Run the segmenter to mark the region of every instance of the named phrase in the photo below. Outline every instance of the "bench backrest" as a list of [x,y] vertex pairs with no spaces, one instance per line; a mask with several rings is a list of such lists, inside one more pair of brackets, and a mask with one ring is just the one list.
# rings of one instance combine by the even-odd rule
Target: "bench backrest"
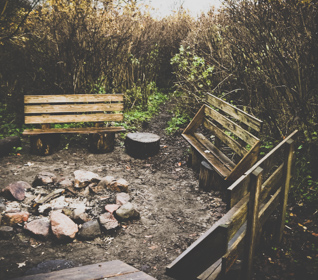
[[61,123],[84,122],[122,121],[123,119],[123,94],[74,94],[72,95],[28,95],[24,96],[24,100],[25,124],[42,124]]
[[192,134],[202,141],[208,142],[209,137],[203,140],[203,136],[196,136],[196,131],[201,124],[215,137],[214,145],[219,148],[221,146],[219,142],[220,141],[228,147],[241,158],[238,163],[234,168],[231,168],[231,172],[225,179],[230,181],[234,181],[253,165],[257,161],[260,147],[260,141],[254,134],[258,134],[262,127],[262,121],[239,109],[219,98],[210,94],[207,94],[207,103],[212,106],[203,105],[192,121],[182,134]]

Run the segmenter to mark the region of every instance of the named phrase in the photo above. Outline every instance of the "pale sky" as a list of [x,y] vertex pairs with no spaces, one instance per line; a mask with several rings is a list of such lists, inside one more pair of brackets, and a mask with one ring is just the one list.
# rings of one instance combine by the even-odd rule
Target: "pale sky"
[[222,0],[143,0],[142,2],[146,4],[150,4],[152,6],[156,9],[153,14],[160,17],[161,16],[165,16],[171,14],[173,10],[176,10],[182,4],[185,9],[188,9],[191,15],[194,16],[200,15],[202,11],[204,12],[208,11],[210,6],[215,6],[216,8],[220,7]]

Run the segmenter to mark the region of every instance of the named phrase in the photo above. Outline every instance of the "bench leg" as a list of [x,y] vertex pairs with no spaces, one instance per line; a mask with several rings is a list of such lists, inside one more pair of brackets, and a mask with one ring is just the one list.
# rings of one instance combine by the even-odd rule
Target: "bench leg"
[[94,153],[105,153],[110,152],[114,150],[115,134],[116,133],[95,133],[93,134],[89,134],[89,150]]
[[199,154],[195,148],[191,147],[191,153],[192,167],[195,171],[199,171],[200,169],[200,164],[202,160],[202,156]]
[[199,181],[199,188],[205,191],[210,191],[214,189],[215,189],[214,175],[214,171],[212,167],[205,161],[202,161],[200,166]]
[[32,154],[41,155],[43,156],[52,154],[57,148],[59,146],[60,140],[60,134],[44,134],[46,135],[41,135],[31,136],[30,139],[31,152]]

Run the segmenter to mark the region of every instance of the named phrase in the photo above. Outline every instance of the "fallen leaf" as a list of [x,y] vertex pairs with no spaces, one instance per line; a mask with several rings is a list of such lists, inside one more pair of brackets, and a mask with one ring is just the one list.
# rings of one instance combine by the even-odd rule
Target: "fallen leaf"
[[179,161],[178,166],[181,166],[183,164],[180,162]]
[[311,234],[315,237],[318,237],[318,233],[313,233]]
[[303,223],[306,224],[311,223],[313,221],[311,220],[307,220]]
[[150,238],[154,236],[151,235],[146,235],[145,238]]
[[149,248],[149,249],[154,250],[158,248],[158,245],[154,245],[150,247]]

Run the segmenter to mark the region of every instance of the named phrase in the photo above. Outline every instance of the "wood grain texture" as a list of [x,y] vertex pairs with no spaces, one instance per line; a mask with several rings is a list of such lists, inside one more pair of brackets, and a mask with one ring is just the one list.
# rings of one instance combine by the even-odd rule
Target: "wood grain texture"
[[154,280],[156,279],[140,271],[133,267],[118,260],[106,262],[83,266],[61,270],[48,273],[44,273],[15,278],[15,280],[59,280],[61,279],[66,280],[93,280],[100,279],[123,280]]
[[217,173],[221,176],[225,178],[226,177],[230,174],[230,170],[212,154],[206,149],[204,145],[201,144],[194,136],[186,134],[182,134],[182,135],[191,145],[191,146],[195,148],[198,153],[202,155],[202,157],[206,159],[208,163],[212,165]]
[[25,116],[25,124],[32,124],[53,123],[62,123],[83,122],[94,122],[115,121],[122,121],[123,119],[123,114],[118,113],[112,114],[96,113],[98,114],[89,114],[83,115],[85,114],[63,115],[49,115],[29,116]]
[[242,157],[248,152],[245,148],[231,137],[225,133],[222,129],[219,128],[210,121],[206,119],[204,119],[203,123],[204,127],[211,131],[217,138],[229,147],[237,154]]
[[36,129],[24,130],[23,135],[31,135],[52,134],[74,134],[72,133],[81,134],[102,133],[113,133],[124,132],[127,130],[123,127],[89,127],[85,128],[62,128],[42,129]]
[[69,113],[78,112],[76,113],[85,112],[102,112],[119,111],[123,111],[124,108],[122,103],[110,103],[106,104],[104,103],[101,103],[97,104],[62,104],[64,105],[59,104],[51,105],[53,104],[31,105],[25,105],[24,110],[25,114],[40,114],[61,113]]
[[255,144],[255,142],[259,141],[259,139],[255,136],[247,131],[237,124],[223,115],[208,106],[205,106],[205,115],[210,117],[214,120],[220,124],[225,128],[230,131],[242,140],[251,146]]
[[24,103],[27,104],[31,104],[52,103],[69,103],[92,102],[113,102],[118,101],[122,102],[124,98],[124,94],[73,94],[69,95],[25,95],[24,98]]
[[260,132],[263,122],[260,120],[238,108],[237,108],[223,100],[209,93],[205,93],[207,94],[207,102],[213,106],[214,106],[220,109],[224,112],[234,117],[248,126],[254,129],[255,131]]

